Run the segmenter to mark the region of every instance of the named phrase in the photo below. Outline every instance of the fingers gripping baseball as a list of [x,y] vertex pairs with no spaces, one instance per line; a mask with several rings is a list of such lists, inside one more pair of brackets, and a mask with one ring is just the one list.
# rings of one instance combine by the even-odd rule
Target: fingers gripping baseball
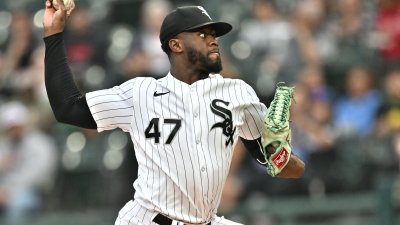
[[72,9],[74,8],[75,4],[73,0],[52,0],[52,5],[54,9],[58,10],[59,8],[63,8],[62,9],[67,11],[67,16],[71,10]]
[[[73,0],[55,0],[49,1],[51,0],[46,0],[45,7],[45,11],[43,20],[44,34],[45,37],[61,32],[64,30],[65,24],[68,17],[71,14],[75,7]],[[64,2],[69,2],[67,6],[69,7],[67,8],[64,3]]]

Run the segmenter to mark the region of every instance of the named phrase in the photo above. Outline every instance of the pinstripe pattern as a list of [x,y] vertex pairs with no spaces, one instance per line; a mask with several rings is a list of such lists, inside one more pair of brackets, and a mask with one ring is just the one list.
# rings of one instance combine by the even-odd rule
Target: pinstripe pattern
[[[158,80],[151,78],[136,78],[126,82],[119,86],[113,88],[88,93],[86,97],[91,111],[100,131],[118,128],[130,133],[135,149],[136,156],[139,164],[138,177],[134,183],[135,193],[135,203],[148,210],[160,212],[171,218],[189,223],[203,223],[209,221],[215,216],[220,200],[225,180],[229,170],[234,148],[239,136],[248,139],[255,139],[260,137],[263,118],[266,112],[265,104],[260,103],[253,89],[241,80],[233,79],[225,79],[218,75],[210,75],[210,78],[198,81],[190,85],[175,79],[170,73],[167,76]],[[230,111],[235,132],[233,134],[233,144],[227,142],[228,138],[221,127],[210,129],[216,124],[225,120],[210,109],[215,98],[227,104],[218,106]],[[119,214],[120,220],[129,221],[147,217],[146,213],[134,213],[134,208],[131,204],[124,207]],[[154,96],[155,91],[162,95]]]
[[116,220],[115,225],[156,225],[156,223],[150,221],[157,215],[157,212],[152,210],[147,209],[143,207],[135,201],[129,201],[120,211]]

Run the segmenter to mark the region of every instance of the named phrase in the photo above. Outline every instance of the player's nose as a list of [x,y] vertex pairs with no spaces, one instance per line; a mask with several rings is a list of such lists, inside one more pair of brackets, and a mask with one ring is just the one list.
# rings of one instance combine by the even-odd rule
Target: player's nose
[[211,36],[210,39],[209,45],[211,46],[215,46],[218,47],[219,45],[218,39],[215,37]]

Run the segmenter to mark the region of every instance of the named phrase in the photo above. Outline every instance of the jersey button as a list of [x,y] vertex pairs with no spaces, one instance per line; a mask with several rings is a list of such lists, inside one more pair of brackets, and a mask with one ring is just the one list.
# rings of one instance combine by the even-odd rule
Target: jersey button
[[198,117],[198,113],[194,113],[194,117],[197,118]]
[[200,142],[200,140],[196,140],[196,144],[199,144]]
[[206,168],[203,166],[201,169],[202,172],[205,172]]

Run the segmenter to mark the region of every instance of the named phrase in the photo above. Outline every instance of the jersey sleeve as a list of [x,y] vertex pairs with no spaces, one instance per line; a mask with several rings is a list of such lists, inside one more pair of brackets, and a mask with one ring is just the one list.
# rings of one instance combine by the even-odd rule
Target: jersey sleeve
[[97,124],[97,128],[98,132],[119,128],[126,132],[129,132],[132,120],[133,114],[133,89],[132,89],[135,79],[132,79],[118,86],[108,89],[100,90],[87,93],[86,96],[87,102],[93,117]]
[[254,140],[262,136],[261,135],[263,125],[263,121],[266,114],[267,109],[264,103],[260,102],[260,101],[254,90],[251,86],[244,82],[241,83],[241,89],[243,96],[245,96],[246,101],[243,108],[243,123],[239,131],[239,136],[244,139],[249,140]]

